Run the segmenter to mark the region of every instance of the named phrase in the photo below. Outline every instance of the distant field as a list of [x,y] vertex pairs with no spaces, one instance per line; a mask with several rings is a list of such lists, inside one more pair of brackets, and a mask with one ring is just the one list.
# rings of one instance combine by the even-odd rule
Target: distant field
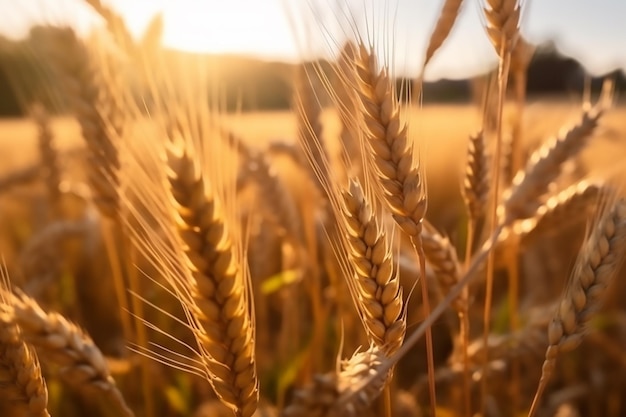
[[[448,201],[452,197],[456,197],[458,202],[460,180],[462,173],[468,135],[481,127],[480,116],[476,108],[468,105],[430,105],[419,109],[411,109],[409,134],[418,143],[422,161],[426,170],[431,199],[431,207],[438,207],[437,201]],[[622,103],[604,117],[602,124],[603,128],[584,155],[584,160],[588,167],[608,171],[620,169],[626,156],[626,106]],[[295,142],[297,121],[291,112],[259,112],[227,116],[227,121],[232,130],[249,141],[254,146],[262,147],[271,141]],[[557,133],[561,127],[575,121],[580,113],[580,101],[570,100],[529,103],[526,108],[524,136],[531,147]],[[0,121],[0,151],[3,161],[0,165],[0,174],[37,162],[35,126],[27,119]],[[83,146],[77,124],[71,119],[61,118],[54,120],[53,126],[60,149],[70,149]],[[338,154],[338,136],[340,127],[335,112],[329,109],[324,115],[324,138],[334,155]],[[452,217],[459,213],[449,212],[448,216]]]
[[[480,128],[480,116],[475,107],[467,105],[431,105],[418,109],[411,109],[410,135],[418,141],[424,155],[429,160],[438,160],[440,156],[445,156],[448,162],[454,161],[465,152],[458,146],[465,144],[467,134]],[[294,141],[296,133],[296,120],[291,112],[255,112],[227,117],[232,129],[252,142],[260,145],[272,140]],[[579,113],[580,101],[553,101],[546,102],[529,103],[526,109],[526,136],[529,141],[534,142],[556,133],[561,126],[576,118]],[[0,119],[0,149],[5,156],[5,160],[0,170],[32,160],[36,145],[36,137],[35,126],[26,119]],[[80,145],[79,127],[73,120],[61,118],[55,120],[53,124],[59,145],[64,148]],[[626,105],[622,103],[604,117],[602,125],[610,129],[609,133],[626,132]],[[337,136],[339,129],[335,113],[329,109],[324,115],[325,139],[332,144]]]
[[[474,107],[467,105],[436,105],[412,110],[409,133],[418,143],[424,165],[431,175],[459,178],[465,153],[467,136],[480,128],[480,115]],[[260,112],[227,116],[230,127],[255,146],[263,146],[271,141],[294,142],[296,135],[296,120],[291,112]],[[535,144],[557,133],[560,127],[575,120],[580,111],[580,101],[557,101],[530,103],[526,108],[525,138],[529,144]],[[0,119],[0,153],[3,157],[0,173],[36,161],[36,137],[35,126],[26,119]],[[603,118],[601,136],[585,160],[595,166],[598,161],[603,168],[619,162],[626,154],[626,145],[622,141],[616,143],[616,139],[626,137],[626,106],[622,103]],[[78,126],[73,120],[61,118],[53,121],[53,126],[59,146],[64,150],[82,145]],[[331,109],[324,114],[324,138],[332,151],[337,152],[339,124],[335,113]]]

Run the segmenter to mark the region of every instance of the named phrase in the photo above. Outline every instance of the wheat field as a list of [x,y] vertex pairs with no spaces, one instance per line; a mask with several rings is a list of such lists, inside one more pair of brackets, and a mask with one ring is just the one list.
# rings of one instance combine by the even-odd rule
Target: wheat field
[[[420,105],[397,86],[383,57],[389,52],[353,32],[327,73],[319,63],[298,64],[294,72],[292,110],[281,112],[227,112],[203,93],[208,82],[193,61],[168,63],[160,49],[134,43],[122,18],[97,0],[85,0],[107,23],[106,31],[88,39],[79,38],[71,28],[56,28],[39,51],[31,51],[34,63],[50,73],[65,99],[68,113],[60,116],[37,100],[22,103],[27,117],[0,122],[0,411],[7,416],[110,416],[143,417],[282,416],[286,417],[393,416],[626,416],[625,304],[626,208],[623,159],[626,154],[626,109],[608,78],[599,93],[566,97],[525,97],[525,77],[534,50],[518,29],[525,2],[483,0],[485,33],[500,61],[485,103]],[[462,0],[445,0],[429,41],[424,68],[449,36]]]

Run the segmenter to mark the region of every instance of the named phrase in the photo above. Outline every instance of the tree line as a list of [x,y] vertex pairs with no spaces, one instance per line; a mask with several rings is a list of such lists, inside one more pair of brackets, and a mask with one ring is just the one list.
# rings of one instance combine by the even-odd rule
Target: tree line
[[[245,111],[256,110],[282,110],[290,108],[293,96],[294,65],[280,62],[269,62],[235,55],[201,55],[169,50],[163,62],[179,61],[193,56],[197,60],[202,60],[207,71],[208,97],[218,97],[217,102],[228,111],[237,110]],[[60,29],[52,26],[35,26],[26,38],[16,41],[0,36],[0,117],[15,117],[23,115],[25,106],[35,101],[42,103],[53,112],[64,113],[67,107],[64,98],[46,54],[49,42]],[[581,91],[585,81],[585,71],[577,61],[559,55],[552,44],[539,48],[529,68],[527,89],[529,94],[558,94],[570,91]],[[472,80],[442,80],[424,85],[423,92],[424,102],[468,101],[472,95]],[[330,80],[334,77],[332,63],[325,61],[308,63]],[[624,74],[616,71],[613,75],[619,89],[624,89],[626,85]],[[411,85],[408,79],[399,79],[408,89]],[[328,97],[320,97],[323,102],[329,103]],[[600,81],[594,80],[592,84],[596,87]],[[143,94],[138,88],[137,95]]]

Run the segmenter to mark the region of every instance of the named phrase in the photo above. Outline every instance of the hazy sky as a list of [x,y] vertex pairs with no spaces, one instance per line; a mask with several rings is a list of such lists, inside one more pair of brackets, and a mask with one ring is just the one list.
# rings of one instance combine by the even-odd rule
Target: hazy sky
[[[380,43],[386,45],[397,72],[415,74],[423,56],[429,34],[436,20],[442,0],[109,0],[103,0],[125,17],[132,31],[139,36],[155,12],[164,11],[165,26],[164,41],[168,46],[197,51],[245,53],[267,58],[293,61],[304,55],[332,54],[333,44],[342,42],[345,32],[352,33],[344,16],[349,14],[360,24],[366,20]],[[522,31],[531,42],[554,41],[561,52],[580,60],[590,73],[599,74],[618,68],[626,69],[626,0],[526,0],[526,13],[523,18]],[[458,78],[481,72],[495,63],[495,55],[486,38],[481,21],[481,6],[484,0],[466,0],[460,20],[454,32],[427,70],[427,78]],[[98,22],[80,0],[0,0],[0,33],[14,37],[24,35],[33,22],[53,23],[70,21],[85,33]],[[291,22],[298,28],[296,37]],[[303,39],[311,40],[305,46]]]

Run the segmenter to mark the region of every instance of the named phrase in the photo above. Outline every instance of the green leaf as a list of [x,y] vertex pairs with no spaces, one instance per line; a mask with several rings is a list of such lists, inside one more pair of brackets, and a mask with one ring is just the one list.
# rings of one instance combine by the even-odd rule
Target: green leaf
[[299,352],[290,359],[281,370],[277,380],[277,385],[276,389],[278,394],[278,404],[284,404],[284,396],[286,391],[294,382],[304,363],[307,359],[310,352],[308,347]]
[[300,278],[299,270],[295,269],[283,271],[268,278],[261,284],[261,290],[263,294],[270,294],[275,292],[286,286],[298,281]]

